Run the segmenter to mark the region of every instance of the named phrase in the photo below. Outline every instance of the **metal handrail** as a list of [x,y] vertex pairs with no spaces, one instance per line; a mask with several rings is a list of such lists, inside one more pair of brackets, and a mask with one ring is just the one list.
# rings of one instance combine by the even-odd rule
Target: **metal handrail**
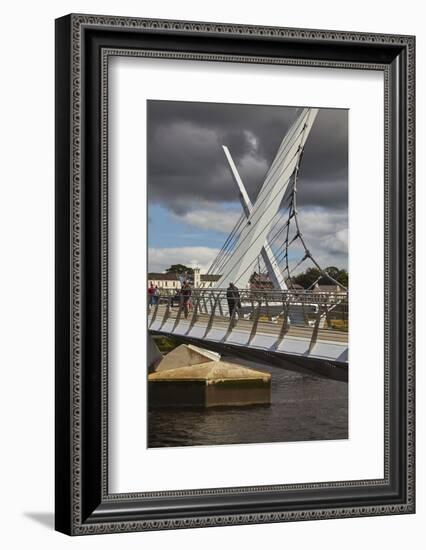
[[[336,297],[339,299],[344,299],[348,297],[348,291],[339,291],[327,292],[301,289],[296,290],[292,289],[281,290],[269,289],[238,289],[240,296],[249,299],[253,297],[266,297],[269,301],[274,297],[281,300],[283,296],[293,296],[299,298],[308,298],[311,300],[327,297]],[[226,295],[228,288],[191,288],[191,296],[195,294],[200,295],[214,296],[218,294],[222,294]],[[180,289],[159,288],[157,296],[160,297],[176,296],[180,294]]]
[[[161,327],[172,317],[173,331],[185,320],[188,334],[200,319],[205,328],[205,337],[210,331],[216,322],[227,323],[227,336],[238,325],[239,320],[252,322],[252,326],[245,324],[250,333],[250,342],[265,323],[277,325],[277,343],[281,342],[292,326],[309,328],[310,337],[310,350],[315,344],[320,330],[328,330],[343,333],[348,332],[348,291],[326,293],[309,290],[272,290],[244,289],[238,290],[239,302],[232,309],[227,297],[227,289],[213,289],[191,288],[191,297],[184,297],[182,293],[173,289],[159,289],[155,299],[156,303],[149,308],[149,326],[153,325],[157,318],[162,318]],[[172,314],[173,308],[177,308],[175,318]]]

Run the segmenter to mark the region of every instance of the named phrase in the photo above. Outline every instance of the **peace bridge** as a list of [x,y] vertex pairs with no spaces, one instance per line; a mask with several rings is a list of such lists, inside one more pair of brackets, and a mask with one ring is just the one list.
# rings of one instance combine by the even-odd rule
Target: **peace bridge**
[[151,306],[148,317],[148,328],[151,334],[175,337],[181,341],[195,344],[220,353],[229,352],[245,357],[249,357],[301,372],[307,372],[340,380],[347,380],[348,352],[348,292],[317,293],[311,291],[239,290],[241,307],[236,307],[230,316],[225,289],[193,289],[191,298],[192,306],[186,317],[183,294],[176,295],[172,290],[161,290],[156,304]]
[[[348,379],[348,290],[321,267],[303,235],[297,203],[298,177],[305,145],[319,110],[305,107],[300,113],[284,137],[255,200],[251,200],[228,148],[222,146],[242,209],[241,215],[209,269],[208,274],[221,273],[212,288],[192,288],[190,304],[181,293],[160,288],[156,304],[150,307],[148,315],[148,328],[151,335],[165,335],[221,353],[228,353],[288,369],[341,380]],[[339,290],[329,293],[295,289],[292,285],[292,277],[305,262],[313,264],[323,278],[327,279]],[[270,290],[248,289],[254,271],[266,273],[272,286]],[[239,290],[238,307],[229,307],[227,287],[231,281]]]

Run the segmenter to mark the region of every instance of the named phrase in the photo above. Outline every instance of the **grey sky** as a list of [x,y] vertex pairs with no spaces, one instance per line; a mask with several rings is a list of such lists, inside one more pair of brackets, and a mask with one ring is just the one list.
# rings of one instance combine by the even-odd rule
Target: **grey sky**
[[[214,218],[225,204],[238,203],[238,196],[221,146],[227,144],[250,196],[254,200],[282,139],[299,112],[298,108],[274,106],[162,101],[148,101],[148,195],[150,207],[157,205],[169,211],[172,218],[191,225],[198,229],[203,228],[202,220],[197,219],[196,213],[201,212],[207,230],[209,214]],[[315,233],[315,227],[305,227],[302,231],[310,233],[325,261],[345,266],[347,262],[348,151],[348,111],[335,109],[321,109],[307,141],[299,175],[298,202],[300,213],[305,213],[306,224],[313,218],[318,225],[320,211],[328,230],[323,237]],[[342,247],[333,242],[333,235],[346,230],[346,245]],[[178,243],[169,242],[168,248],[178,247]],[[334,227],[330,222],[337,219]]]

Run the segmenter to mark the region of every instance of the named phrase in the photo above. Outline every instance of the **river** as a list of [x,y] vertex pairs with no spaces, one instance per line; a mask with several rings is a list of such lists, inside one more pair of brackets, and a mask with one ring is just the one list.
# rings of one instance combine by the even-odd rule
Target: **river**
[[179,446],[233,444],[344,439],[348,438],[348,383],[303,375],[279,368],[260,364],[250,363],[222,355],[222,360],[231,361],[271,373],[272,377],[271,404],[242,407],[204,408],[197,409],[185,408],[153,409],[148,412],[148,447],[175,447]]

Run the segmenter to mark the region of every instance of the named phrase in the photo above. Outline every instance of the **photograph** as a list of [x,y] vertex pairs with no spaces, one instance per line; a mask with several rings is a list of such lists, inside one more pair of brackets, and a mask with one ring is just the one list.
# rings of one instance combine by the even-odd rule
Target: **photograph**
[[[55,365],[55,431],[51,425],[52,409],[29,378],[24,403],[46,403],[48,441],[33,426],[38,445],[55,451],[54,464],[41,453],[36,472],[55,473],[55,531],[72,536],[122,534],[123,544],[135,544],[131,533],[169,531],[171,543],[187,533],[226,525],[226,541],[237,526],[256,534],[256,524],[269,524],[299,546],[316,544],[327,522],[335,535],[325,537],[358,548],[366,528],[389,549],[403,545],[416,514],[415,365],[415,284],[416,52],[420,20],[399,11],[385,21],[380,7],[354,11],[327,9],[309,0],[310,6],[252,12],[247,5],[233,17],[228,2],[225,23],[215,5],[213,22],[201,2],[199,14],[175,5],[133,15],[73,13],[58,6],[55,22],[55,198],[42,198],[55,212],[55,291],[54,295]],[[8,209],[19,226],[30,210],[52,231],[52,223],[34,207],[36,162],[13,159],[10,182],[16,182],[17,167],[30,167],[28,176],[9,186],[25,210]],[[45,159],[46,139],[28,139],[29,149]],[[44,357],[31,342],[13,346],[11,368],[22,348]],[[52,50],[52,36],[37,14],[35,27]],[[43,509],[25,505],[20,514],[26,525]],[[39,244],[21,259],[24,276],[34,255],[39,256]],[[31,124],[53,141],[52,124]],[[8,70],[27,88],[29,72]],[[39,239],[39,231],[24,232],[20,226],[13,234]],[[42,380],[30,356],[27,375]],[[53,77],[52,54],[40,58]],[[17,319],[23,320],[14,293],[10,292]],[[22,145],[23,131],[6,132]],[[265,542],[264,534],[252,540],[254,549]],[[29,422],[28,407],[23,407],[22,422]],[[25,199],[21,182],[28,186],[29,199]],[[51,288],[52,279],[43,273],[43,281]],[[24,438],[23,456],[32,445]],[[45,301],[46,292],[31,293]],[[52,112],[52,93],[45,100]],[[43,112],[38,101],[33,115]]]
[[348,109],[326,107],[216,103],[148,99],[146,103],[147,211],[147,369],[148,448],[333,440],[348,439],[349,319],[348,194]]

